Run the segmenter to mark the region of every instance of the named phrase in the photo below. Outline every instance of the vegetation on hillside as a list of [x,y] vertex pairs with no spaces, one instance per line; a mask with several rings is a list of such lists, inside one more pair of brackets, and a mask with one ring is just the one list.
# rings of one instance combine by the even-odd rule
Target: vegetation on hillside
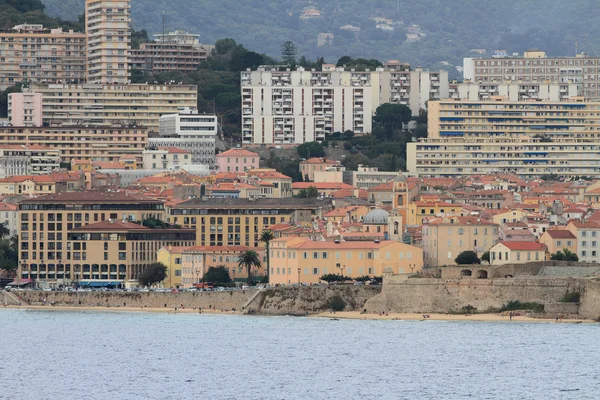
[[[189,0],[146,0],[132,2],[132,19],[136,29],[146,28],[151,34],[162,31],[162,13],[166,13],[166,30],[183,29],[199,34],[204,43],[212,43],[221,37],[230,37],[259,52],[274,56],[280,56],[282,43],[289,41],[294,42],[298,54],[309,58],[324,57],[327,62],[333,62],[344,55],[383,60],[396,59],[426,68],[446,68],[458,76],[455,66],[462,66],[462,57],[474,55],[470,49],[484,49],[490,52],[497,49],[505,49],[511,52],[522,52],[530,48],[541,48],[554,55],[574,55],[575,42],[579,42],[579,50],[600,55],[600,42],[594,40],[600,32],[600,3],[594,0],[534,0],[530,1],[508,0],[461,0],[457,1],[437,0],[371,0],[366,7],[364,1],[354,0],[285,0],[273,1],[205,0],[201,2]],[[73,20],[83,12],[84,0],[43,0],[50,15]],[[317,47],[318,33],[331,33],[335,35],[331,46]],[[320,13],[320,18],[300,19],[304,9],[314,6]],[[391,20],[392,32],[377,27],[375,16]],[[416,24],[420,41],[408,42],[406,34],[415,29]],[[361,29],[359,34],[340,28],[350,25]]]

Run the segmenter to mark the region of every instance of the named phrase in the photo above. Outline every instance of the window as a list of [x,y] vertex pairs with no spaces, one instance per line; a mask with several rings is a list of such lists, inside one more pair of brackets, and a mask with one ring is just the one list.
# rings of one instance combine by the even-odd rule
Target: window
[[587,236],[587,232],[586,231],[582,231],[581,234],[582,237],[586,237]]
[[303,259],[307,259],[308,257],[307,252],[303,252]]
[[587,241],[582,241],[582,247],[587,247]]
[[323,259],[327,259],[328,257],[328,253],[326,252],[322,252],[322,257]]
[[464,235],[464,230],[463,228],[459,228],[458,230],[458,234],[460,235]]
[[558,245],[556,246],[562,246],[562,241],[558,240],[556,244]]
[[318,275],[319,273],[319,268],[313,268],[313,275]]
[[572,246],[572,241],[567,241],[567,246]]
[[582,251],[581,254],[582,257],[586,257],[587,256],[587,252],[586,251]]
[[313,259],[317,259],[319,258],[318,256],[318,252],[313,252]]
[[120,252],[118,253],[119,255],[119,260],[126,260],[126,252]]

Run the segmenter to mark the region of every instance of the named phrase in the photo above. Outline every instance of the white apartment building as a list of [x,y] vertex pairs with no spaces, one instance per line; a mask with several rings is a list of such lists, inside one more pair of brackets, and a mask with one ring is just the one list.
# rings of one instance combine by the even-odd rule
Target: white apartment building
[[[136,84],[87,84],[31,84],[26,93],[42,93],[42,110],[43,122],[48,125],[57,126],[98,125],[118,126],[135,125],[148,127],[149,132],[159,132],[159,120],[162,115],[177,113],[182,109],[197,107],[197,85]],[[11,111],[14,115],[20,111],[13,106]]]
[[178,170],[192,164],[191,155],[189,151],[176,148],[164,148],[150,147],[143,151],[143,170]]
[[426,107],[427,101],[447,98],[449,94],[448,78],[446,71],[430,72],[420,70],[410,71],[409,66],[392,60],[374,71],[358,71],[332,65],[323,65],[322,71],[308,71],[300,67],[293,71],[285,66],[260,66],[257,71],[246,71],[241,73],[242,109],[242,131],[244,144],[295,144],[324,140],[326,132],[330,133],[349,130],[359,134],[370,133],[372,129],[372,118],[378,106],[385,103],[405,104],[410,107],[414,115],[419,115],[419,110]]
[[379,171],[377,167],[370,167],[359,164],[357,170],[358,171],[344,171],[344,182],[358,188],[367,190],[371,188],[388,182],[401,176],[402,176],[402,172]]
[[570,83],[531,82],[526,84],[521,82],[490,82],[484,83],[467,81],[462,83],[452,82],[449,85],[449,93],[448,98],[460,100],[487,101],[500,97],[512,101],[530,101],[534,100],[547,101],[569,101],[578,96],[578,88],[576,84]]
[[104,84],[111,83],[125,84],[129,82],[129,74],[130,26],[130,0],[86,0],[85,22],[87,37],[87,82]]
[[149,138],[149,146],[156,147],[178,148],[189,152],[191,156],[191,164],[202,164],[212,166],[215,164],[215,157],[216,137],[218,130],[218,119],[216,115],[208,114],[194,114],[191,108],[187,108],[180,113],[174,114],[169,114],[161,116],[159,122],[159,132],[160,136]]
[[32,145],[28,146],[20,145],[4,145],[0,147],[0,179],[13,176],[22,175],[42,174],[51,172],[51,171],[60,167],[60,150],[38,145]]
[[465,81],[478,82],[485,84],[493,82],[498,83],[507,81],[516,82],[521,82],[526,85],[532,83],[573,83],[577,85],[578,95],[590,100],[600,100],[600,57],[590,57],[585,54],[579,54],[574,57],[548,57],[544,51],[528,51],[523,56],[517,55],[511,56],[507,55],[487,58],[463,58],[463,77]]

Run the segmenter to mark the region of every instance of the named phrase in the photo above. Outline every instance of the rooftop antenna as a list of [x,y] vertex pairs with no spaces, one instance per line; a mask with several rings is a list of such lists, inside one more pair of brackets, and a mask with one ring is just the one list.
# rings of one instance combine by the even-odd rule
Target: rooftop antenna
[[575,50],[576,50],[575,55],[576,57],[579,53],[579,49],[578,51],[579,45],[578,41],[576,41],[575,44]]

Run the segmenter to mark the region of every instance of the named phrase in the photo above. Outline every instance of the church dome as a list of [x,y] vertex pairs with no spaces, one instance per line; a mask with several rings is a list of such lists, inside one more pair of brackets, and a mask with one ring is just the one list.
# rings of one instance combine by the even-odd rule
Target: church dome
[[385,225],[388,223],[389,213],[382,209],[375,209],[366,214],[363,220],[363,224],[374,225]]

